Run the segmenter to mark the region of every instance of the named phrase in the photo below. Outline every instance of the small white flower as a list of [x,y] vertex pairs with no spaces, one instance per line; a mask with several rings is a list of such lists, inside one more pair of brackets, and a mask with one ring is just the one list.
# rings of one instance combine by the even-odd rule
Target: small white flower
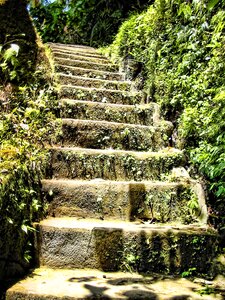
[[20,123],[20,127],[25,130],[28,130],[29,128],[30,127],[26,124],[22,123]]
[[11,45],[11,49],[15,52],[16,52],[17,56],[18,55],[20,47],[19,46],[19,45],[12,43]]

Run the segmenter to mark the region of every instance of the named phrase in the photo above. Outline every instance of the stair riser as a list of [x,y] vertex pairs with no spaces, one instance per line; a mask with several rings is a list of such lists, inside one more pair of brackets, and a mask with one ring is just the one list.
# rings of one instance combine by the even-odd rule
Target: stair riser
[[56,217],[68,216],[73,217],[85,217],[105,219],[117,219],[131,221],[138,219],[152,220],[154,222],[158,222],[162,223],[169,222],[177,222],[185,224],[192,221],[193,217],[187,203],[190,199],[192,192],[191,187],[180,184],[170,184],[166,185],[138,183],[120,183],[111,182],[111,183],[99,181],[95,183],[87,183],[79,181],[77,184],[56,183],[55,181],[43,181],[43,190],[44,198],[49,205],[49,214]]
[[56,65],[55,67],[56,71],[66,73],[64,74],[69,74],[77,76],[82,76],[90,78],[104,79],[107,80],[118,80],[116,81],[124,80],[124,75],[119,73],[107,72],[90,69],[79,68],[73,67],[69,67],[62,65]]
[[95,227],[92,229],[55,229],[52,227],[41,226],[37,229],[41,236],[37,239],[41,241],[40,252],[40,264],[48,267],[59,268],[88,268],[99,269],[105,271],[113,271],[124,270],[129,271],[133,270],[141,272],[154,272],[168,274],[180,273],[191,268],[196,268],[196,273],[207,272],[209,266],[208,261],[214,257],[216,246],[216,237],[208,235],[205,233],[200,234],[182,231],[164,230],[159,229],[151,230],[146,230],[126,231],[119,228],[113,228]]
[[52,150],[51,172],[49,172],[49,176],[56,178],[83,179],[90,179],[101,178],[107,180],[137,180],[135,181],[161,179],[161,175],[169,172],[174,167],[184,164],[183,157],[180,153],[164,155],[157,155],[147,158],[137,158],[131,154],[100,154],[87,153],[79,151],[78,152],[62,150]]
[[133,124],[146,125],[150,126],[153,125],[153,121],[155,113],[155,105],[151,103],[148,107],[144,106],[134,106],[136,107],[128,106],[112,106],[105,104],[89,102],[76,102],[62,101],[61,113],[61,117],[66,118],[73,118],[85,120],[94,120],[125,123]]
[[72,66],[79,67],[83,68],[100,70],[105,71],[113,71],[111,72],[117,71],[118,68],[115,66],[108,64],[102,64],[91,62],[79,60],[75,60],[62,58],[57,58],[56,56],[55,61],[56,63],[68,66]]
[[131,84],[126,82],[111,82],[99,80],[95,79],[96,80],[91,80],[87,78],[75,78],[77,77],[59,75],[58,78],[59,82],[66,85],[69,84],[74,85],[87,87],[92,88],[101,88],[117,90],[125,91],[129,91],[131,88]]
[[83,56],[78,53],[77,54],[73,53],[62,53],[55,51],[53,51],[53,56],[56,58],[63,58],[75,60],[81,60],[91,62],[103,64],[110,64],[110,61],[106,59],[102,58],[93,57],[89,56]]
[[63,120],[62,129],[62,135],[60,139],[60,145],[74,147],[81,147],[95,149],[105,149],[110,148],[123,150],[146,151],[157,151],[167,146],[172,127],[153,127],[147,126],[139,127],[134,125],[130,126],[125,124],[97,122],[93,121],[86,121],[82,122],[78,120],[76,123],[73,119],[66,119],[66,121]]
[[126,104],[131,105],[144,103],[144,99],[142,95],[139,93],[134,93],[132,94],[124,91],[114,91],[105,89],[91,89],[93,90],[85,89],[80,87],[72,86],[64,86],[64,84],[61,88],[60,93],[61,98],[67,98],[71,99],[98,102],[105,103]]

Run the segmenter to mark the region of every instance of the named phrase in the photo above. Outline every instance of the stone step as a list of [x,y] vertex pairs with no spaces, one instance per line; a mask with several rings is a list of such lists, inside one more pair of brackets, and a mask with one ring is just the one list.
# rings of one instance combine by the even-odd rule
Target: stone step
[[76,48],[77,49],[70,49],[66,48],[66,49],[61,47],[51,46],[51,49],[53,53],[56,52],[62,54],[80,55],[81,56],[84,58],[88,57],[88,58],[90,57],[103,59],[109,61],[108,58],[105,57],[97,52],[98,51],[92,52],[85,52]]
[[62,72],[65,74],[73,75],[76,76],[80,76],[84,77],[100,79],[111,80],[118,80],[116,81],[124,80],[125,76],[123,73],[109,72],[93,69],[82,68],[70,66],[63,65],[57,64],[56,63],[55,68],[57,72]]
[[194,212],[190,209],[189,205],[194,196],[197,199],[195,188],[196,183],[178,182],[158,182],[144,181],[140,182],[128,181],[109,181],[98,179],[90,181],[72,180],[42,180],[42,189],[45,201],[48,205],[48,214],[57,217],[65,216],[76,217],[84,217],[104,219],[117,219],[129,221],[133,221],[138,219],[143,220],[148,220],[153,223],[166,223],[176,222],[179,224],[184,224],[202,221],[202,216],[206,208],[204,203],[199,203],[199,208]]
[[104,64],[111,64],[109,60],[105,58],[101,57],[81,55],[79,54],[81,53],[77,53],[61,52],[53,50],[52,53],[55,59],[56,58],[62,58],[76,60],[80,60],[97,63]]
[[148,126],[104,121],[71,119],[62,119],[62,133],[58,141],[62,146],[81,147],[95,149],[107,149],[109,148],[125,150],[146,151],[157,151],[168,146],[170,137],[172,133],[173,127],[172,123],[164,121],[155,126]]
[[115,90],[107,89],[93,88],[89,88],[81,86],[65,85],[61,85],[60,90],[60,97],[62,98],[66,98],[78,100],[81,100],[106,103],[126,104],[130,105],[139,104],[144,104],[145,101],[144,96],[141,92],[131,92]]
[[84,60],[78,60],[67,58],[63,58],[55,57],[54,60],[57,64],[59,64],[68,66],[79,67],[83,68],[99,70],[104,71],[111,72],[116,72],[118,71],[118,67],[114,65],[110,64],[102,64]]
[[107,180],[133,180],[137,181],[148,180],[162,180],[162,177],[169,173],[173,168],[183,165],[185,161],[183,153],[179,150],[170,148],[157,152],[140,152],[116,150],[105,150],[76,148],[68,148],[56,147],[50,149],[51,155],[51,159],[49,162],[48,178],[84,179],[88,180],[97,178],[101,178]]
[[42,221],[37,225],[37,240],[39,243],[38,255],[40,264],[52,268],[89,268],[107,271],[131,270],[146,273],[154,272],[165,274],[173,274],[180,273],[191,268],[196,268],[198,273],[207,272],[210,266],[209,263],[216,255],[217,237],[216,233],[205,226],[187,225],[157,225],[145,223],[134,223],[115,220],[111,221],[91,219],[66,218],[49,218]]
[[158,105],[152,102],[148,104],[138,105],[123,105],[117,104],[101,103],[89,101],[76,100],[68,99],[61,99],[61,118],[74,118],[86,120],[94,120],[114,122],[145,125],[150,126],[156,124],[159,120]]
[[115,90],[128,91],[131,89],[131,82],[127,81],[112,81],[103,79],[87,78],[88,77],[70,75],[62,73],[58,73],[57,75],[58,81],[62,84],[67,85],[67,84],[71,85],[87,87],[94,88],[102,88]]
[[77,51],[87,53],[95,54],[99,54],[95,48],[88,46],[76,45],[70,44],[51,43],[47,43],[48,46],[53,49],[58,49],[70,51]]
[[117,300],[173,300],[184,299],[201,300],[223,300],[225,287],[222,275],[212,282],[211,286],[214,291],[212,295],[199,293],[205,289],[201,282],[207,282],[207,280],[201,279],[199,284],[185,278],[181,278],[172,276],[165,276],[157,274],[147,275],[141,275],[134,272],[114,272],[106,273],[98,270],[88,269],[84,270],[56,269],[44,268],[42,267],[33,271],[26,279],[22,280],[8,290],[6,300],[79,300],[83,299],[104,300],[108,299]]

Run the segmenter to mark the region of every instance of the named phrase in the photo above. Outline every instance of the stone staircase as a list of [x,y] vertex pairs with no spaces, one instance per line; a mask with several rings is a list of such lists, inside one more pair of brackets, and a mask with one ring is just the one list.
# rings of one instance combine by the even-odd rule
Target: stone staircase
[[183,272],[207,273],[215,253],[217,235],[206,226],[207,212],[201,185],[190,178],[182,167],[186,163],[182,151],[168,147],[168,141],[173,129],[170,123],[160,118],[158,105],[154,103],[146,103],[142,94],[132,88],[132,83],[125,80],[125,75],[94,49],[90,47],[55,44],[50,44],[54,58],[57,77],[61,85],[60,90],[62,126],[62,134],[59,144],[51,148],[51,160],[48,178],[43,181],[43,191],[49,204],[49,217],[37,224],[36,244],[39,268],[35,269],[32,274],[9,289],[6,296],[7,300],[22,299],[30,300],[57,299],[215,299],[208,295],[202,296],[194,292],[200,286],[183,278],[173,278]]

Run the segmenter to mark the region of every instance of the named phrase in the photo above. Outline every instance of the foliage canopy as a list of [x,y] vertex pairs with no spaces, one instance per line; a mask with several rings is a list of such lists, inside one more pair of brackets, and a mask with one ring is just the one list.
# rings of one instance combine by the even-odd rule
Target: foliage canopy
[[41,0],[30,8],[30,12],[37,28],[41,35],[44,42],[57,42],[79,44],[85,44],[97,46],[112,42],[112,38],[116,33],[120,24],[125,20],[130,12],[134,11],[139,11],[152,1],[148,0],[136,0],[134,1],[116,0],[59,0],[51,1]]

